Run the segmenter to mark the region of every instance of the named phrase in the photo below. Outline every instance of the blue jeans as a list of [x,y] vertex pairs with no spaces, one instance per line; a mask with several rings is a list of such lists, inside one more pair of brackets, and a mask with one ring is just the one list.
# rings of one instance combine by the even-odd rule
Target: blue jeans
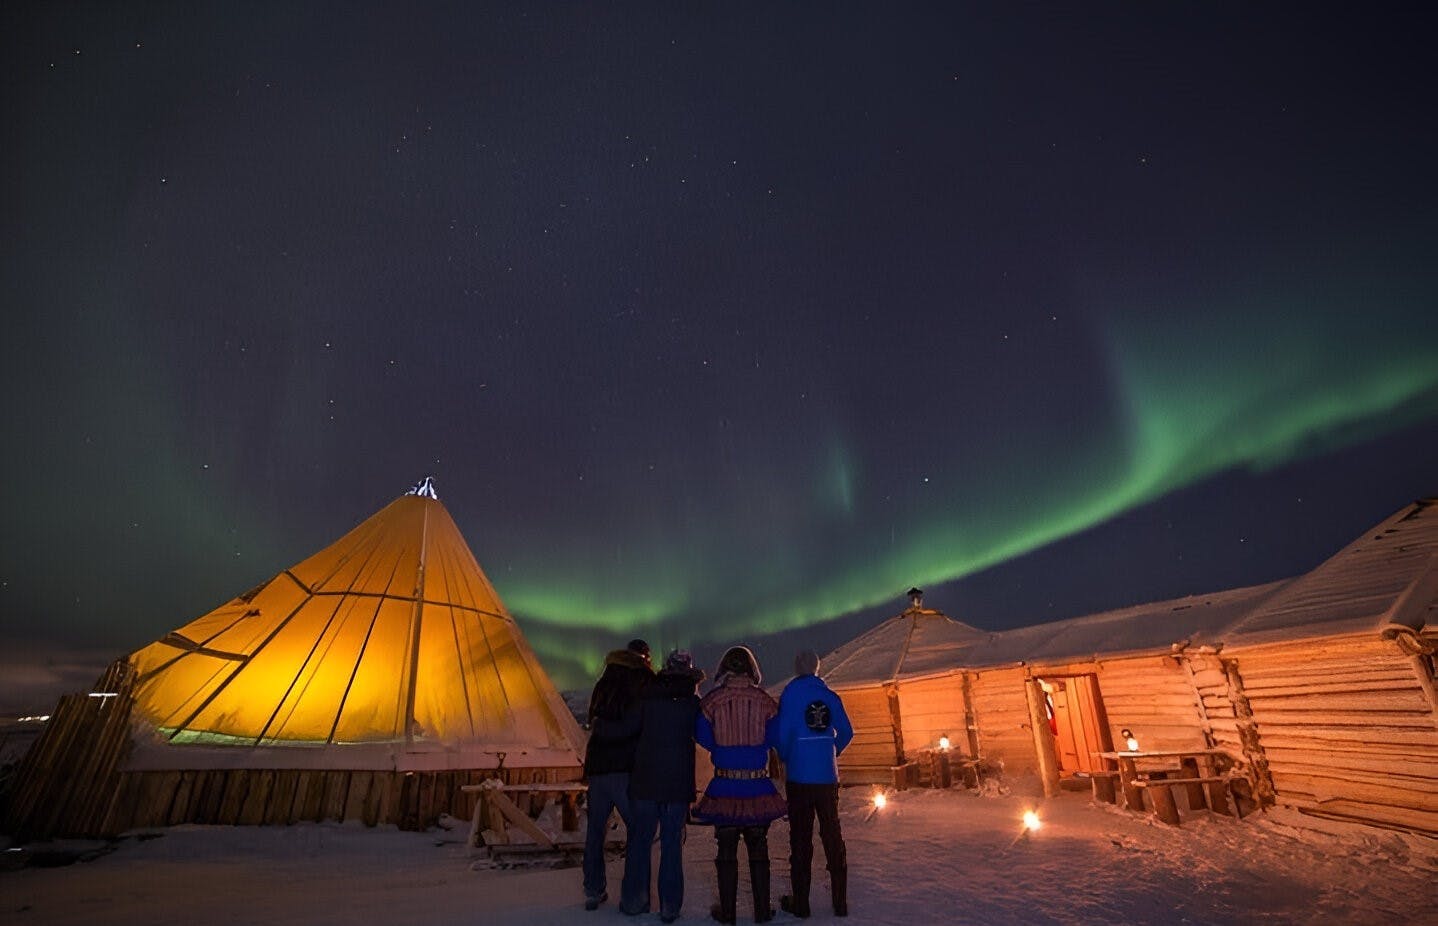
[[633,824],[628,796],[629,772],[619,772],[590,776],[588,780],[587,803],[588,813],[583,865],[583,885],[586,898],[595,899],[606,893],[607,881],[604,847],[611,811],[617,810],[628,828]]
[[658,891],[661,914],[678,914],[682,908],[684,888],[682,849],[689,806],[687,802],[660,802],[636,799],[631,802],[631,816],[622,890],[621,909],[630,914],[648,912],[653,839],[657,828],[660,840],[660,862],[658,874]]

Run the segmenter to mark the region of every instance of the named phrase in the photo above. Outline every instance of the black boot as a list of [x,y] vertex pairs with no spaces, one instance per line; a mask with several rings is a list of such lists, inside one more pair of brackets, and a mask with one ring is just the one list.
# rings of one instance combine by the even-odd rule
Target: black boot
[[754,918],[756,923],[763,923],[772,920],[775,912],[770,903],[770,869],[768,857],[760,859],[750,859],[751,884],[754,901],[755,914]]
[[830,870],[833,907],[834,914],[838,917],[844,917],[848,916],[847,895],[847,866],[845,864],[836,866]]
[[783,910],[798,918],[808,918],[811,914],[809,902],[810,886],[810,871],[800,871],[791,858],[791,894],[782,896],[780,900],[780,905]]
[[715,863],[718,883],[719,899],[711,908],[711,917],[720,923],[731,924],[736,923],[736,901],[738,881],[738,860],[718,859]]

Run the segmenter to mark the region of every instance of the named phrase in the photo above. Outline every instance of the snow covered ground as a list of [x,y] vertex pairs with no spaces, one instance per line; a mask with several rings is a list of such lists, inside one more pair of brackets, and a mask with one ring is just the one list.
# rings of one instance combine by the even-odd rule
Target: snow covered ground
[[[870,814],[866,789],[845,790],[843,816],[851,866],[851,923],[1119,924],[1132,923],[1438,923],[1438,841],[1308,818],[1283,810],[1236,821],[1199,814],[1177,830],[1070,793],[1041,803],[1014,795],[983,797],[964,791],[911,791],[892,795],[886,809]],[[475,869],[463,844],[465,828],[415,833],[353,825],[303,825],[286,828],[184,827],[154,831],[154,838],[128,837],[94,860],[53,868],[13,867],[21,853],[6,853],[12,865],[0,872],[0,923],[10,924],[419,924],[658,924],[656,914],[625,919],[611,902],[592,914],[582,911],[579,869],[519,870]],[[712,831],[692,826],[686,848],[687,892],[683,922],[705,922],[714,893]],[[787,887],[787,828],[782,821],[771,830],[776,895]],[[815,877],[814,922],[832,922],[822,867]],[[1044,823],[1038,831],[1021,836],[1020,815],[1036,805]],[[611,896],[616,897],[623,862],[609,865]],[[740,894],[740,923],[753,921],[749,898]],[[781,912],[776,923],[797,922]]]

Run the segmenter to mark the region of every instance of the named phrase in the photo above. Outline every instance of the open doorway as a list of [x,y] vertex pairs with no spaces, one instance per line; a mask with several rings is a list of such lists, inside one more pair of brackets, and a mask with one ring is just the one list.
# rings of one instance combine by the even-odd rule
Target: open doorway
[[1044,694],[1046,711],[1055,746],[1059,778],[1087,777],[1087,773],[1103,770],[1103,763],[1093,755],[1111,747],[1096,678],[1092,675],[1042,677],[1037,680]]

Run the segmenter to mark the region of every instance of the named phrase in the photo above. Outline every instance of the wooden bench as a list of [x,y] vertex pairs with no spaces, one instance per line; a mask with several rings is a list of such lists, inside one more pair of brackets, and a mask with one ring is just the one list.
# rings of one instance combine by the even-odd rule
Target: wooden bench
[[1132,782],[1132,787],[1148,793],[1153,805],[1155,816],[1164,822],[1176,826],[1180,825],[1180,818],[1174,791],[1176,787],[1185,787],[1190,809],[1197,809],[1205,806],[1216,812],[1237,817],[1236,806],[1231,812],[1230,774],[1208,776],[1200,775],[1178,778],[1141,777]]
[[[583,839],[578,833],[577,803],[579,795],[587,792],[587,785],[577,782],[555,783],[505,784],[496,778],[479,784],[461,786],[461,792],[479,794],[472,816],[467,845],[471,850],[486,845],[509,845],[508,825],[513,825],[532,839],[537,846],[546,849],[582,847]],[[526,811],[511,799],[510,794],[542,795],[541,811],[551,797],[558,797],[562,802],[561,827],[563,831],[576,833],[576,839],[556,841],[543,831]]]

